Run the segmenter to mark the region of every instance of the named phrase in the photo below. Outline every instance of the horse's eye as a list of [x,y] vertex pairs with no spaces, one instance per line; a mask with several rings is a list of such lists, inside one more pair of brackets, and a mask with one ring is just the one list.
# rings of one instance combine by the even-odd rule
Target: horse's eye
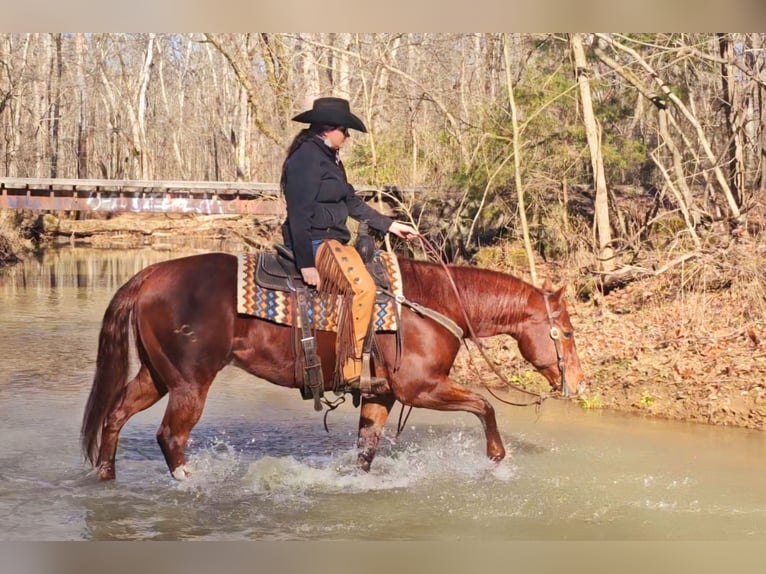
[[565,339],[569,339],[573,337],[573,332],[571,331],[562,331],[562,335]]

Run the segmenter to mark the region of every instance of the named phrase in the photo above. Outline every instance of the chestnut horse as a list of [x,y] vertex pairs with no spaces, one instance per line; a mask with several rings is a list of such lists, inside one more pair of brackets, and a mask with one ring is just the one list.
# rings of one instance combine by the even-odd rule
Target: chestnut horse
[[[296,374],[292,327],[237,314],[237,256],[221,253],[209,253],[166,261],[148,266],[130,279],[117,291],[106,310],[101,327],[95,376],[83,417],[81,433],[83,451],[103,480],[114,479],[118,434],[128,419],[169,394],[166,411],[156,436],[172,476],[180,480],[187,476],[185,449],[190,432],[200,418],[208,391],[217,373],[230,363],[282,387],[299,388],[304,382]],[[465,266],[448,266],[460,296],[459,301],[444,266],[398,257],[405,297],[450,318],[468,333],[467,316],[477,337],[508,333],[517,340],[520,352],[548,381],[553,388],[573,394],[581,390],[583,375],[577,354],[572,326],[561,291],[544,291],[508,274]],[[399,369],[392,369],[397,351],[394,333],[377,333],[376,340],[382,358],[375,366],[375,375],[387,378],[390,384],[362,397],[358,435],[358,461],[363,470],[369,470],[384,425],[396,400],[408,406],[475,413],[485,429],[487,456],[498,462],[506,455],[492,405],[484,398],[450,379],[449,373],[462,342],[436,321],[402,307],[400,327],[401,352]],[[334,332],[317,332],[317,344],[327,388],[331,387],[335,358]],[[128,381],[131,330],[140,365],[137,374]]]

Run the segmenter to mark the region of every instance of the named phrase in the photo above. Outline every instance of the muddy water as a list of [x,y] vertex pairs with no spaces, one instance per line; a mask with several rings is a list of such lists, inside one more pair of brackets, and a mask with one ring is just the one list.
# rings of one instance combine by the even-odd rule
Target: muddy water
[[133,418],[121,433],[116,482],[100,484],[82,461],[78,441],[79,424],[94,368],[97,335],[101,317],[111,295],[129,276],[151,262],[183,254],[175,252],[62,249],[0,273],[0,540],[707,540],[766,540],[766,435],[754,431],[665,422],[583,410],[573,404],[548,401],[541,413],[497,404],[499,423],[510,456],[497,466],[483,458],[484,440],[478,421],[470,415],[415,410],[403,435],[395,440],[393,419],[369,475],[355,468],[355,431],[358,413],[349,402],[329,416],[330,434],[324,432],[321,417],[294,392],[272,386],[233,368],[224,369],[212,387],[204,415],[192,434],[189,450],[193,479],[181,484],[171,480],[154,437],[165,401]]

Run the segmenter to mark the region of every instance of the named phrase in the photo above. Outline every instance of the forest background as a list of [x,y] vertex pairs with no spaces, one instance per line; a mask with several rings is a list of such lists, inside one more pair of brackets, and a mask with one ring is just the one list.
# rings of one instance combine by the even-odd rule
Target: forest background
[[[290,120],[324,94],[345,97],[368,127],[368,134],[354,134],[342,155],[352,183],[377,188],[401,218],[411,219],[449,260],[505,270],[539,285],[545,276],[568,286],[581,358],[591,383],[580,404],[693,421],[761,428],[766,414],[766,354],[762,343],[764,298],[762,229],[766,163],[766,33],[707,33],[639,34],[415,33],[85,34],[0,34],[0,177],[76,178],[277,182],[286,147],[300,126]],[[0,265],[61,235],[71,236],[84,213],[45,215],[0,209]],[[506,339],[489,341],[493,359],[512,381],[538,389],[541,382]],[[137,225],[133,216],[115,216],[101,226],[105,232],[140,235],[178,227],[178,219],[146,215],[155,223]],[[278,221],[223,221],[215,233],[261,234],[266,244]],[[466,384],[491,380],[463,356],[453,373]]]

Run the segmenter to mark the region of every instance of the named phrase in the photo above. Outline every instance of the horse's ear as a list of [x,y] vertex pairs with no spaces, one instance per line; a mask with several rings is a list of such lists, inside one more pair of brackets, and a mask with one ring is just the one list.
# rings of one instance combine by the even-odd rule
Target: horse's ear
[[566,289],[566,285],[562,285],[554,294],[555,298],[560,300],[563,296]]
[[542,290],[546,292],[552,292],[553,290],[553,286],[549,276],[546,276],[542,287]]

